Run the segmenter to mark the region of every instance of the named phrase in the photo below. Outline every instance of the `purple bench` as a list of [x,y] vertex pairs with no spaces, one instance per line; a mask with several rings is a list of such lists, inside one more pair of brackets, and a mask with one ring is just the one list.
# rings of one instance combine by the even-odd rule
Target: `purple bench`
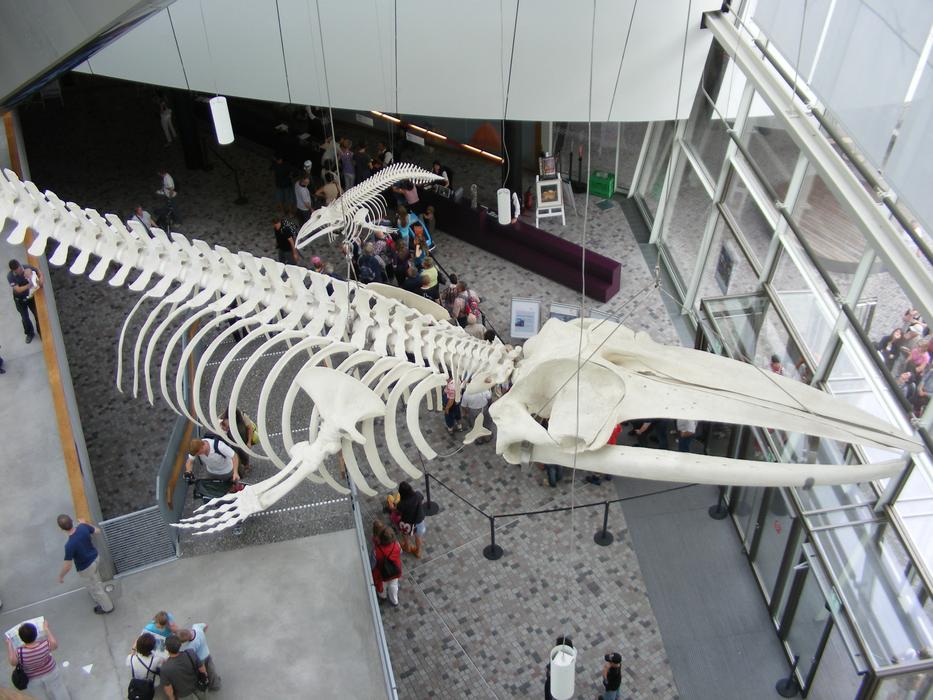
[[[513,262],[522,267],[577,291],[581,291],[581,247],[571,242],[521,221],[514,225],[500,226],[494,214],[483,209],[474,210],[466,204],[460,204],[430,192],[425,192],[420,196],[424,202],[434,206],[442,230],[470,244]],[[606,302],[620,290],[621,263],[587,249],[586,254],[586,295],[598,301]]]

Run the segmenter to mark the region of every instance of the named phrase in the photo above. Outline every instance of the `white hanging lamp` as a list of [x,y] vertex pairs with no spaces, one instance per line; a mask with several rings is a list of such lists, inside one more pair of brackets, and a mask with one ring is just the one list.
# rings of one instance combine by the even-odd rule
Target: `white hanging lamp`
[[550,692],[555,700],[571,700],[574,695],[576,649],[563,643],[552,648],[550,655]]
[[213,123],[217,140],[220,145],[228,145],[234,141],[234,136],[227,103],[225,96],[215,96],[209,101]]
[[497,192],[498,218],[498,223],[504,226],[510,224],[512,219],[511,212],[511,201],[510,190],[507,188],[499,188]]

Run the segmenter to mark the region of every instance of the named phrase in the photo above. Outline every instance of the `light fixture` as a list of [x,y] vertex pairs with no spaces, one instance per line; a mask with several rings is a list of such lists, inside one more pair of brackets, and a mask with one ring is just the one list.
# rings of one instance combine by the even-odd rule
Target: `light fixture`
[[554,647],[550,653],[550,692],[555,700],[571,700],[574,696],[576,649],[565,644],[561,644]]
[[497,192],[498,218],[498,223],[503,226],[510,224],[511,220],[511,194],[509,188],[499,188]]
[[227,103],[225,96],[215,96],[209,101],[213,123],[217,140],[220,145],[228,145],[234,141],[234,136]]
[[377,110],[370,110],[371,114],[396,124],[401,125],[410,132],[414,132],[446,142],[453,146],[458,146],[464,149],[487,158],[500,164],[504,162],[504,158],[489,152],[467,144],[459,143],[450,139],[446,135],[409,122],[403,122],[401,119]]
[[371,113],[382,118],[397,124],[401,123],[401,120],[395,117],[375,110],[371,110]]

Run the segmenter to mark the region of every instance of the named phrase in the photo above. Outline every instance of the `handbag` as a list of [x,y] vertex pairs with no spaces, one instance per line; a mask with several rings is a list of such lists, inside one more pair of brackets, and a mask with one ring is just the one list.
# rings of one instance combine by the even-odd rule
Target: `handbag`
[[209,686],[209,679],[207,674],[202,672],[195,663],[191,653],[185,652],[185,653],[197,675],[197,679],[196,684],[199,691],[206,691]]
[[24,670],[22,660],[22,650],[20,649],[18,654],[19,660],[14,669],[11,675],[11,682],[16,689],[23,690],[28,687],[29,678]]

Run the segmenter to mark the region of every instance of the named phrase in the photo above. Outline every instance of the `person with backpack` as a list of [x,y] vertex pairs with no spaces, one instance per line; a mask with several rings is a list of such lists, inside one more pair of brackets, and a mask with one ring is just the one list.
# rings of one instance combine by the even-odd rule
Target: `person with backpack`
[[131,673],[127,696],[128,700],[152,700],[155,695],[155,687],[159,682],[159,670],[164,660],[164,656],[155,652],[156,641],[153,635],[148,633],[143,633],[138,638],[131,652],[127,657],[126,664],[130,669]]
[[402,574],[401,549],[392,528],[384,527],[374,538],[374,552],[375,564],[372,570],[373,579],[377,594],[382,601],[388,599],[391,606],[396,608],[399,604],[398,599],[399,582]]
[[238,481],[240,480],[239,469],[239,460],[234,450],[221,437],[208,433],[201,439],[194,439],[190,441],[188,451],[189,455],[185,467],[185,478],[189,480],[193,479],[193,466],[194,458],[198,457],[211,477],[216,479]]
[[368,284],[373,282],[386,283],[387,279],[384,261],[379,257],[375,255],[373,242],[369,241],[364,244],[362,252],[358,259],[359,277],[359,282]]
[[[414,489],[407,481],[401,481],[398,487],[399,499],[396,509],[399,515],[399,528],[401,535],[401,548],[418,558],[422,556],[423,537],[426,532],[425,513],[422,494]],[[410,544],[410,538],[413,534],[415,542],[414,548]]]
[[455,290],[455,295],[451,310],[451,315],[461,327],[466,327],[469,313],[474,315],[480,320],[482,316],[479,306],[480,298],[473,290],[469,289],[463,281],[458,281]]

